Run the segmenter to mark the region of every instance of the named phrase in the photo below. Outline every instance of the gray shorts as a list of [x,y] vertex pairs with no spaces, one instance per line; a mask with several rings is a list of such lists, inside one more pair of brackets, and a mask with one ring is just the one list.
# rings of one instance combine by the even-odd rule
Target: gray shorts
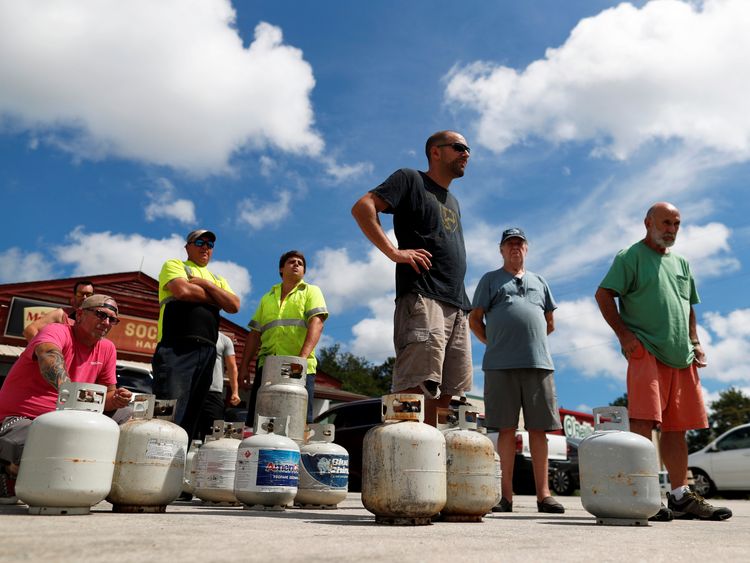
[[462,395],[471,389],[473,371],[468,313],[452,305],[414,293],[397,298],[394,316],[394,343],[396,351],[392,388],[396,392],[415,387],[426,380],[438,381],[442,395]]
[[519,412],[523,408],[524,424],[525,430],[555,430],[561,428],[554,381],[554,371],[534,368],[495,370],[485,370],[484,396],[485,406],[485,427],[495,429],[518,428]]

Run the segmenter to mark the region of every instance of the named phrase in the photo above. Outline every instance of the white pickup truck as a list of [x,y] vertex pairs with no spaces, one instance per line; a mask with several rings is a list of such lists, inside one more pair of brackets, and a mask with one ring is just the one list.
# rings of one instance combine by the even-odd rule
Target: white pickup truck
[[[528,432],[520,430],[516,432],[516,456],[513,474],[513,486],[515,494],[535,494],[535,488],[529,443]],[[563,461],[567,459],[567,441],[565,436],[557,434],[553,434],[547,433],[548,449],[548,459],[552,461]],[[497,444],[498,432],[490,432],[486,435],[492,440],[497,450]]]

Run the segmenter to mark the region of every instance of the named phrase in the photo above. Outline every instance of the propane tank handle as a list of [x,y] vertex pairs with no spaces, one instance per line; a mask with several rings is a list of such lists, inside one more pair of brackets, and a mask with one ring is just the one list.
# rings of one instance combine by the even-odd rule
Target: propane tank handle
[[307,442],[323,442],[328,443],[333,442],[335,434],[335,425],[327,423],[319,423],[317,424],[311,424],[306,428],[308,429]]
[[105,386],[91,383],[79,382],[66,382],[61,385],[58,394],[56,410],[80,410],[101,413],[103,413],[107,389]]
[[258,428],[256,428],[256,434],[275,434],[288,437],[289,431],[290,416],[286,416],[282,425],[280,417],[266,417],[258,414]]
[[447,407],[439,407],[436,409],[437,419],[437,429],[443,432],[449,430],[457,428],[460,425],[454,409]]
[[154,414],[155,396],[152,394],[138,393],[133,395],[131,400],[132,404],[132,419],[152,419]]
[[460,405],[458,409],[459,417],[458,417],[460,429],[477,430],[478,424],[477,422],[479,414],[477,410],[473,407],[468,405]]
[[[627,407],[615,406],[609,406],[607,407],[598,407],[593,409],[594,423],[595,430],[618,430],[626,432],[630,430]],[[601,421],[604,417],[612,419],[608,421]]]
[[424,402],[424,396],[420,394],[398,393],[382,396],[382,421],[390,420],[413,421],[424,422],[424,416],[423,408]]

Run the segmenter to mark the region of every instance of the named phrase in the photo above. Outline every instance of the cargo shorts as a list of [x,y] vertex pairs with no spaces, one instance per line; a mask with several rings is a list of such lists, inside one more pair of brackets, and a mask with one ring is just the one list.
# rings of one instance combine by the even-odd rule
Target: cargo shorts
[[397,392],[416,387],[427,380],[438,382],[442,395],[462,395],[471,389],[473,371],[468,313],[457,307],[416,293],[410,293],[397,299],[394,315],[394,342],[396,354],[393,376],[392,391]]

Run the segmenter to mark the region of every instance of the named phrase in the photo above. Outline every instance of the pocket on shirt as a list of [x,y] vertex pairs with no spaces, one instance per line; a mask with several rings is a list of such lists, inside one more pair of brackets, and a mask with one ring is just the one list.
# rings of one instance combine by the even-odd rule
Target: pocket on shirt
[[684,299],[690,301],[690,279],[685,276],[676,275],[676,281],[677,289],[680,296]]

